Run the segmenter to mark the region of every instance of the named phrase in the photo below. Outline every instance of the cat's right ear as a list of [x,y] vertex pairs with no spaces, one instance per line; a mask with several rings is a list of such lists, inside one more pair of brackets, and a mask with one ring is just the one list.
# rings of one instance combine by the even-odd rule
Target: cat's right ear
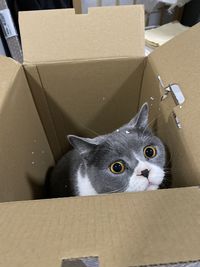
[[128,126],[133,127],[139,128],[142,129],[147,127],[148,123],[148,118],[149,108],[148,103],[144,103],[137,114],[136,115],[128,124]]
[[69,142],[74,148],[75,149],[82,155],[89,152],[94,148],[95,148],[96,145],[94,140],[89,138],[84,138],[73,135],[68,135],[67,138]]

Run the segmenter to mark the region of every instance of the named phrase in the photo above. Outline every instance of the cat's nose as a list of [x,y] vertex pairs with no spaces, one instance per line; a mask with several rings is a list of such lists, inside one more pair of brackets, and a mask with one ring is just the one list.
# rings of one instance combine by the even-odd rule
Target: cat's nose
[[141,175],[147,178],[148,178],[149,174],[149,170],[148,169],[144,169],[146,170],[141,171]]

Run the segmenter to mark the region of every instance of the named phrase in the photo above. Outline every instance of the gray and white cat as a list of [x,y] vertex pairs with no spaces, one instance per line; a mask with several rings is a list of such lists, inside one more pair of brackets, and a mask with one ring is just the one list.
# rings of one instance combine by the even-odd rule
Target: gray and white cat
[[141,108],[137,115],[128,123],[111,133],[93,138],[84,138],[73,135],[68,135],[68,140],[74,149],[65,154],[54,168],[48,179],[48,189],[50,197],[61,197],[77,195],[81,196],[90,195],[95,195],[104,193],[125,192],[133,192],[155,190],[159,188],[163,181],[165,174],[164,170],[165,162],[165,149],[161,140],[152,133],[148,126],[148,105],[146,102]]

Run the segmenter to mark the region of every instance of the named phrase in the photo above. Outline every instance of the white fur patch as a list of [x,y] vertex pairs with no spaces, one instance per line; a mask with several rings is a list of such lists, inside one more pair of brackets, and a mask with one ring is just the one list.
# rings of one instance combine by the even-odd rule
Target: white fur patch
[[80,196],[96,195],[98,194],[93,187],[87,175],[81,175],[80,170],[78,170],[77,175],[77,188]]
[[[130,179],[129,184],[126,190],[126,192],[132,192],[145,191],[156,190],[162,182],[164,177],[164,170],[159,167],[153,164],[139,160],[139,162],[135,169],[135,170],[133,174]],[[149,171],[149,175],[148,178],[141,176],[141,172],[146,169],[150,170]]]

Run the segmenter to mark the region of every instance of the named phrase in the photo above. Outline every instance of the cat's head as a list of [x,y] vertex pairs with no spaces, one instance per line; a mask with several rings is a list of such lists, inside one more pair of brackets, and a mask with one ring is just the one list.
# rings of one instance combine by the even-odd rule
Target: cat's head
[[68,136],[69,141],[74,148],[79,152],[83,160],[85,167],[85,171],[84,175],[88,177],[92,186],[97,194],[103,193],[122,192],[134,192],[158,189],[164,178],[165,150],[163,145],[159,138],[154,135],[148,127],[148,105],[146,102],[141,108],[137,115],[128,123],[111,133],[97,137],[92,139],[88,138],[83,138],[72,135]]

